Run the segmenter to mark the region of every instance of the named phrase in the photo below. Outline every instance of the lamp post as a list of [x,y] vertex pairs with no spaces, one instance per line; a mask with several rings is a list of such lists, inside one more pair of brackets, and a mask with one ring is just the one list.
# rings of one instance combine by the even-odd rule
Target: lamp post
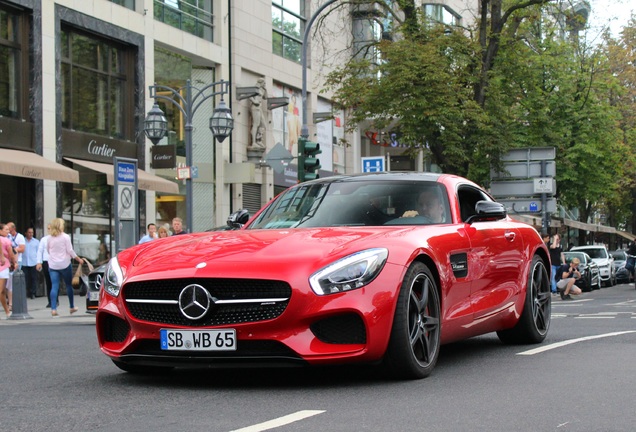
[[[192,119],[197,110],[205,101],[214,96],[221,95],[219,106],[215,108],[212,116],[209,121],[209,126],[215,138],[221,142],[232,133],[234,121],[231,112],[223,99],[223,95],[229,92],[229,82],[223,80],[209,84],[200,89],[191,85],[191,81],[187,80],[185,86],[180,89],[174,89],[170,87],[156,84],[149,87],[151,98],[155,99],[155,104],[148,114],[144,122],[144,130],[149,139],[156,145],[159,141],[165,137],[168,131],[167,124],[164,114],[156,102],[158,99],[170,102],[180,110],[184,117],[185,125],[186,164],[191,170],[193,151],[192,134],[193,128]],[[193,199],[192,180],[191,175],[186,178],[186,188],[187,214],[186,221],[189,232],[193,232]],[[164,91],[172,95],[157,94],[157,90]],[[181,94],[181,90],[185,90],[185,99]]]

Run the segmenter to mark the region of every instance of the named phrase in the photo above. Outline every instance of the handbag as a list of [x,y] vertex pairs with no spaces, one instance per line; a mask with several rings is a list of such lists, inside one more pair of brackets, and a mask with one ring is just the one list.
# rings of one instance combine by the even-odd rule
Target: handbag
[[[83,269],[83,265],[78,265],[77,269],[72,279],[72,286],[76,289],[81,288],[81,284],[82,280],[83,277],[87,277],[84,273]],[[83,258],[83,260],[84,264],[88,267],[90,273],[93,269],[93,265],[85,258]]]

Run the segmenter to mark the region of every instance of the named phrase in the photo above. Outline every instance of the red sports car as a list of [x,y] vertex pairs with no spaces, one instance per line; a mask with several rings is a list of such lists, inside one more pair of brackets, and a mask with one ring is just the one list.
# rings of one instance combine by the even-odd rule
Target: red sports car
[[174,367],[282,364],[326,365],[356,362],[379,363],[399,378],[424,378],[433,371],[442,344],[495,331],[503,343],[539,343],[545,339],[550,325],[551,307],[548,252],[536,229],[508,218],[505,209],[476,184],[454,175],[426,173],[380,173],[364,175],[336,176],[299,184],[281,193],[239,230],[198,233],[156,240],[124,250],[111,260],[105,274],[96,318],[99,347],[119,368],[133,373]]

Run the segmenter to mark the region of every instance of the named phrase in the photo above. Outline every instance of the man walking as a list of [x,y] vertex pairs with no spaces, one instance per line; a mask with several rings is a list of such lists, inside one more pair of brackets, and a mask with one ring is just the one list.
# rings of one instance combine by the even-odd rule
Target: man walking
[[147,234],[142,237],[139,241],[138,244],[142,244],[149,241],[153,240],[157,238],[157,229],[155,224],[150,222],[147,226]]
[[38,261],[37,257],[39,244],[40,243],[38,239],[34,237],[34,228],[28,228],[25,233],[25,249],[22,260],[22,269],[25,275],[26,289],[27,298],[34,299],[36,295],[38,283],[38,276],[36,268]]

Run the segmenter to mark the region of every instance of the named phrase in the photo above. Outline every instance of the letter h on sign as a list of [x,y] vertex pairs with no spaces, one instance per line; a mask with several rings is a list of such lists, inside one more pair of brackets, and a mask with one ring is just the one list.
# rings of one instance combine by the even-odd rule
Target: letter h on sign
[[381,172],[385,171],[384,165],[385,161],[383,156],[377,157],[362,157],[362,171],[366,173]]

